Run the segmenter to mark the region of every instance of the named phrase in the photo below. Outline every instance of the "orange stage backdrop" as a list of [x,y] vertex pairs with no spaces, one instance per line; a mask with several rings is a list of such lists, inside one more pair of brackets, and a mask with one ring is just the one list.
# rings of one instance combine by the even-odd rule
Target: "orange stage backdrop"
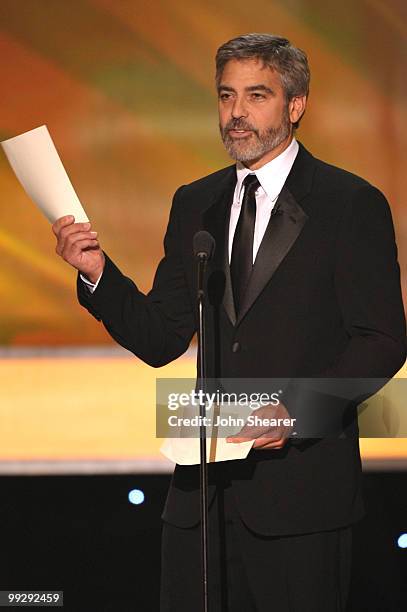
[[[317,156],[362,175],[383,190],[393,207],[404,286],[407,257],[406,216],[403,210],[407,189],[407,99],[406,60],[407,9],[404,0],[346,0],[334,4],[321,0],[257,0],[249,4],[242,0],[0,0],[0,139],[6,139],[42,124],[47,124],[78,194],[99,233],[104,248],[126,273],[136,279],[143,290],[147,290],[162,252],[162,240],[172,195],[176,187],[228,164],[218,134],[212,60],[218,46],[227,39],[247,31],[268,31],[285,35],[309,54],[312,73],[310,104],[297,137]],[[134,359],[119,368],[124,391],[117,395],[117,387],[103,387],[103,395],[112,399],[109,407],[100,408],[101,395],[78,385],[76,399],[71,392],[80,368],[63,362],[1,360],[0,418],[2,422],[0,456],[13,457],[111,455],[117,447],[128,453],[150,453],[136,432],[151,399],[143,387],[146,369]],[[75,273],[54,254],[54,240],[49,226],[19,186],[3,154],[0,154],[0,345],[4,347],[44,347],[112,345],[103,327],[77,305],[74,292]],[[49,444],[35,446],[57,414],[61,414],[59,429],[63,438],[53,443],[51,429]],[[81,437],[82,423],[98,423],[94,441]],[[114,440],[110,437],[112,420],[104,420],[105,409],[120,415]],[[127,375],[143,395],[125,394]],[[99,382],[98,361],[86,365]],[[105,421],[105,434],[97,429]]]
[[[147,291],[162,250],[161,243],[172,195],[176,187],[229,164],[218,135],[212,59],[219,44],[241,32],[266,30],[283,34],[307,51],[313,73],[308,111],[298,136],[314,154],[363,176],[382,189],[391,202],[395,219],[403,271],[407,261],[407,227],[403,207],[407,191],[407,115],[406,6],[404,0],[345,0],[338,5],[318,0],[257,0],[250,4],[243,0],[161,0],[157,2],[126,0],[0,0],[0,139],[4,139],[45,123],[49,127],[73,183],[99,234],[105,250]],[[49,226],[22,191],[1,152],[0,159],[0,345],[28,345],[104,344],[111,342],[98,324],[77,306],[73,290],[75,274],[54,255],[54,241]]]

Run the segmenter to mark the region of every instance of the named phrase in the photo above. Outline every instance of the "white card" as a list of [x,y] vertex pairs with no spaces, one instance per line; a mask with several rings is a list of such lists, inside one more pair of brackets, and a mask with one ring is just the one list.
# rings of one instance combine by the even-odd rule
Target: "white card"
[[74,190],[46,126],[44,125],[12,138],[1,142],[4,151],[18,179],[28,195],[40,209],[52,224],[59,218],[66,215],[73,215],[76,222],[85,222],[89,220]]
[[[166,438],[160,449],[161,453],[173,462],[182,465],[191,465],[200,463],[200,452],[199,425],[185,427],[181,425],[171,428],[171,437]],[[253,446],[254,439],[239,443],[228,443],[225,436],[226,429],[222,427],[220,433],[218,427],[210,424],[206,428],[207,437],[206,441],[207,463],[241,459],[245,459]],[[214,406],[210,409],[207,409],[205,413],[210,423],[216,423],[216,412],[230,422],[228,417],[235,418],[233,405],[229,407]],[[183,406],[182,418],[192,418],[198,414],[195,406]],[[243,425],[239,424],[231,425],[227,428],[227,435],[237,435]]]
[[[200,440],[197,438],[167,438],[161,446],[160,451],[163,455],[175,463],[182,465],[192,465],[200,463]],[[207,438],[207,463],[232,460],[242,459],[246,458],[255,440],[248,440],[247,442],[235,443],[228,443],[225,438],[217,438],[216,441],[211,438]]]

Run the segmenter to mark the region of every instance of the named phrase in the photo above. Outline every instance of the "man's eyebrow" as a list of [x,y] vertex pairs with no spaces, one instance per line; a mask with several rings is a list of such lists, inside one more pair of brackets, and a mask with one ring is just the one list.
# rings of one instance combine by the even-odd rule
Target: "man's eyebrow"
[[251,86],[245,88],[247,92],[248,91],[263,91],[269,93],[273,95],[275,94],[274,90],[268,87],[263,84],[259,84]]
[[[263,84],[258,84],[250,86],[249,86],[244,89],[249,92],[258,91],[263,91],[272,95],[275,95],[275,91],[268,87]],[[219,85],[218,88],[218,92],[222,91],[231,92],[235,93],[236,91],[234,88],[226,85]]]

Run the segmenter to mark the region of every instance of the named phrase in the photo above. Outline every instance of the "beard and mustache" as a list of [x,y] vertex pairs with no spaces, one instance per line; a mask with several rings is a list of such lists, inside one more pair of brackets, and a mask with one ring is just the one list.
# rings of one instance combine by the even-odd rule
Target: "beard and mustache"
[[[279,146],[291,134],[292,125],[290,121],[287,107],[285,107],[283,116],[280,124],[277,128],[271,127],[261,131],[257,129],[242,118],[232,119],[223,127],[219,125],[222,140],[228,153],[234,160],[242,162],[249,162],[259,159],[264,155]],[[238,138],[234,139],[230,136],[229,131],[234,129],[239,130],[250,130],[255,138]]]

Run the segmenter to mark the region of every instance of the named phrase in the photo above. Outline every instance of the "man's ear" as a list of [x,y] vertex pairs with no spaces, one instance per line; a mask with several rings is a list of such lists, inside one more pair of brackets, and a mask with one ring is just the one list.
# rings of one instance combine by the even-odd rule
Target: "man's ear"
[[305,111],[307,99],[305,95],[303,96],[296,96],[292,98],[289,102],[288,108],[290,121],[294,124],[298,122],[301,118]]

